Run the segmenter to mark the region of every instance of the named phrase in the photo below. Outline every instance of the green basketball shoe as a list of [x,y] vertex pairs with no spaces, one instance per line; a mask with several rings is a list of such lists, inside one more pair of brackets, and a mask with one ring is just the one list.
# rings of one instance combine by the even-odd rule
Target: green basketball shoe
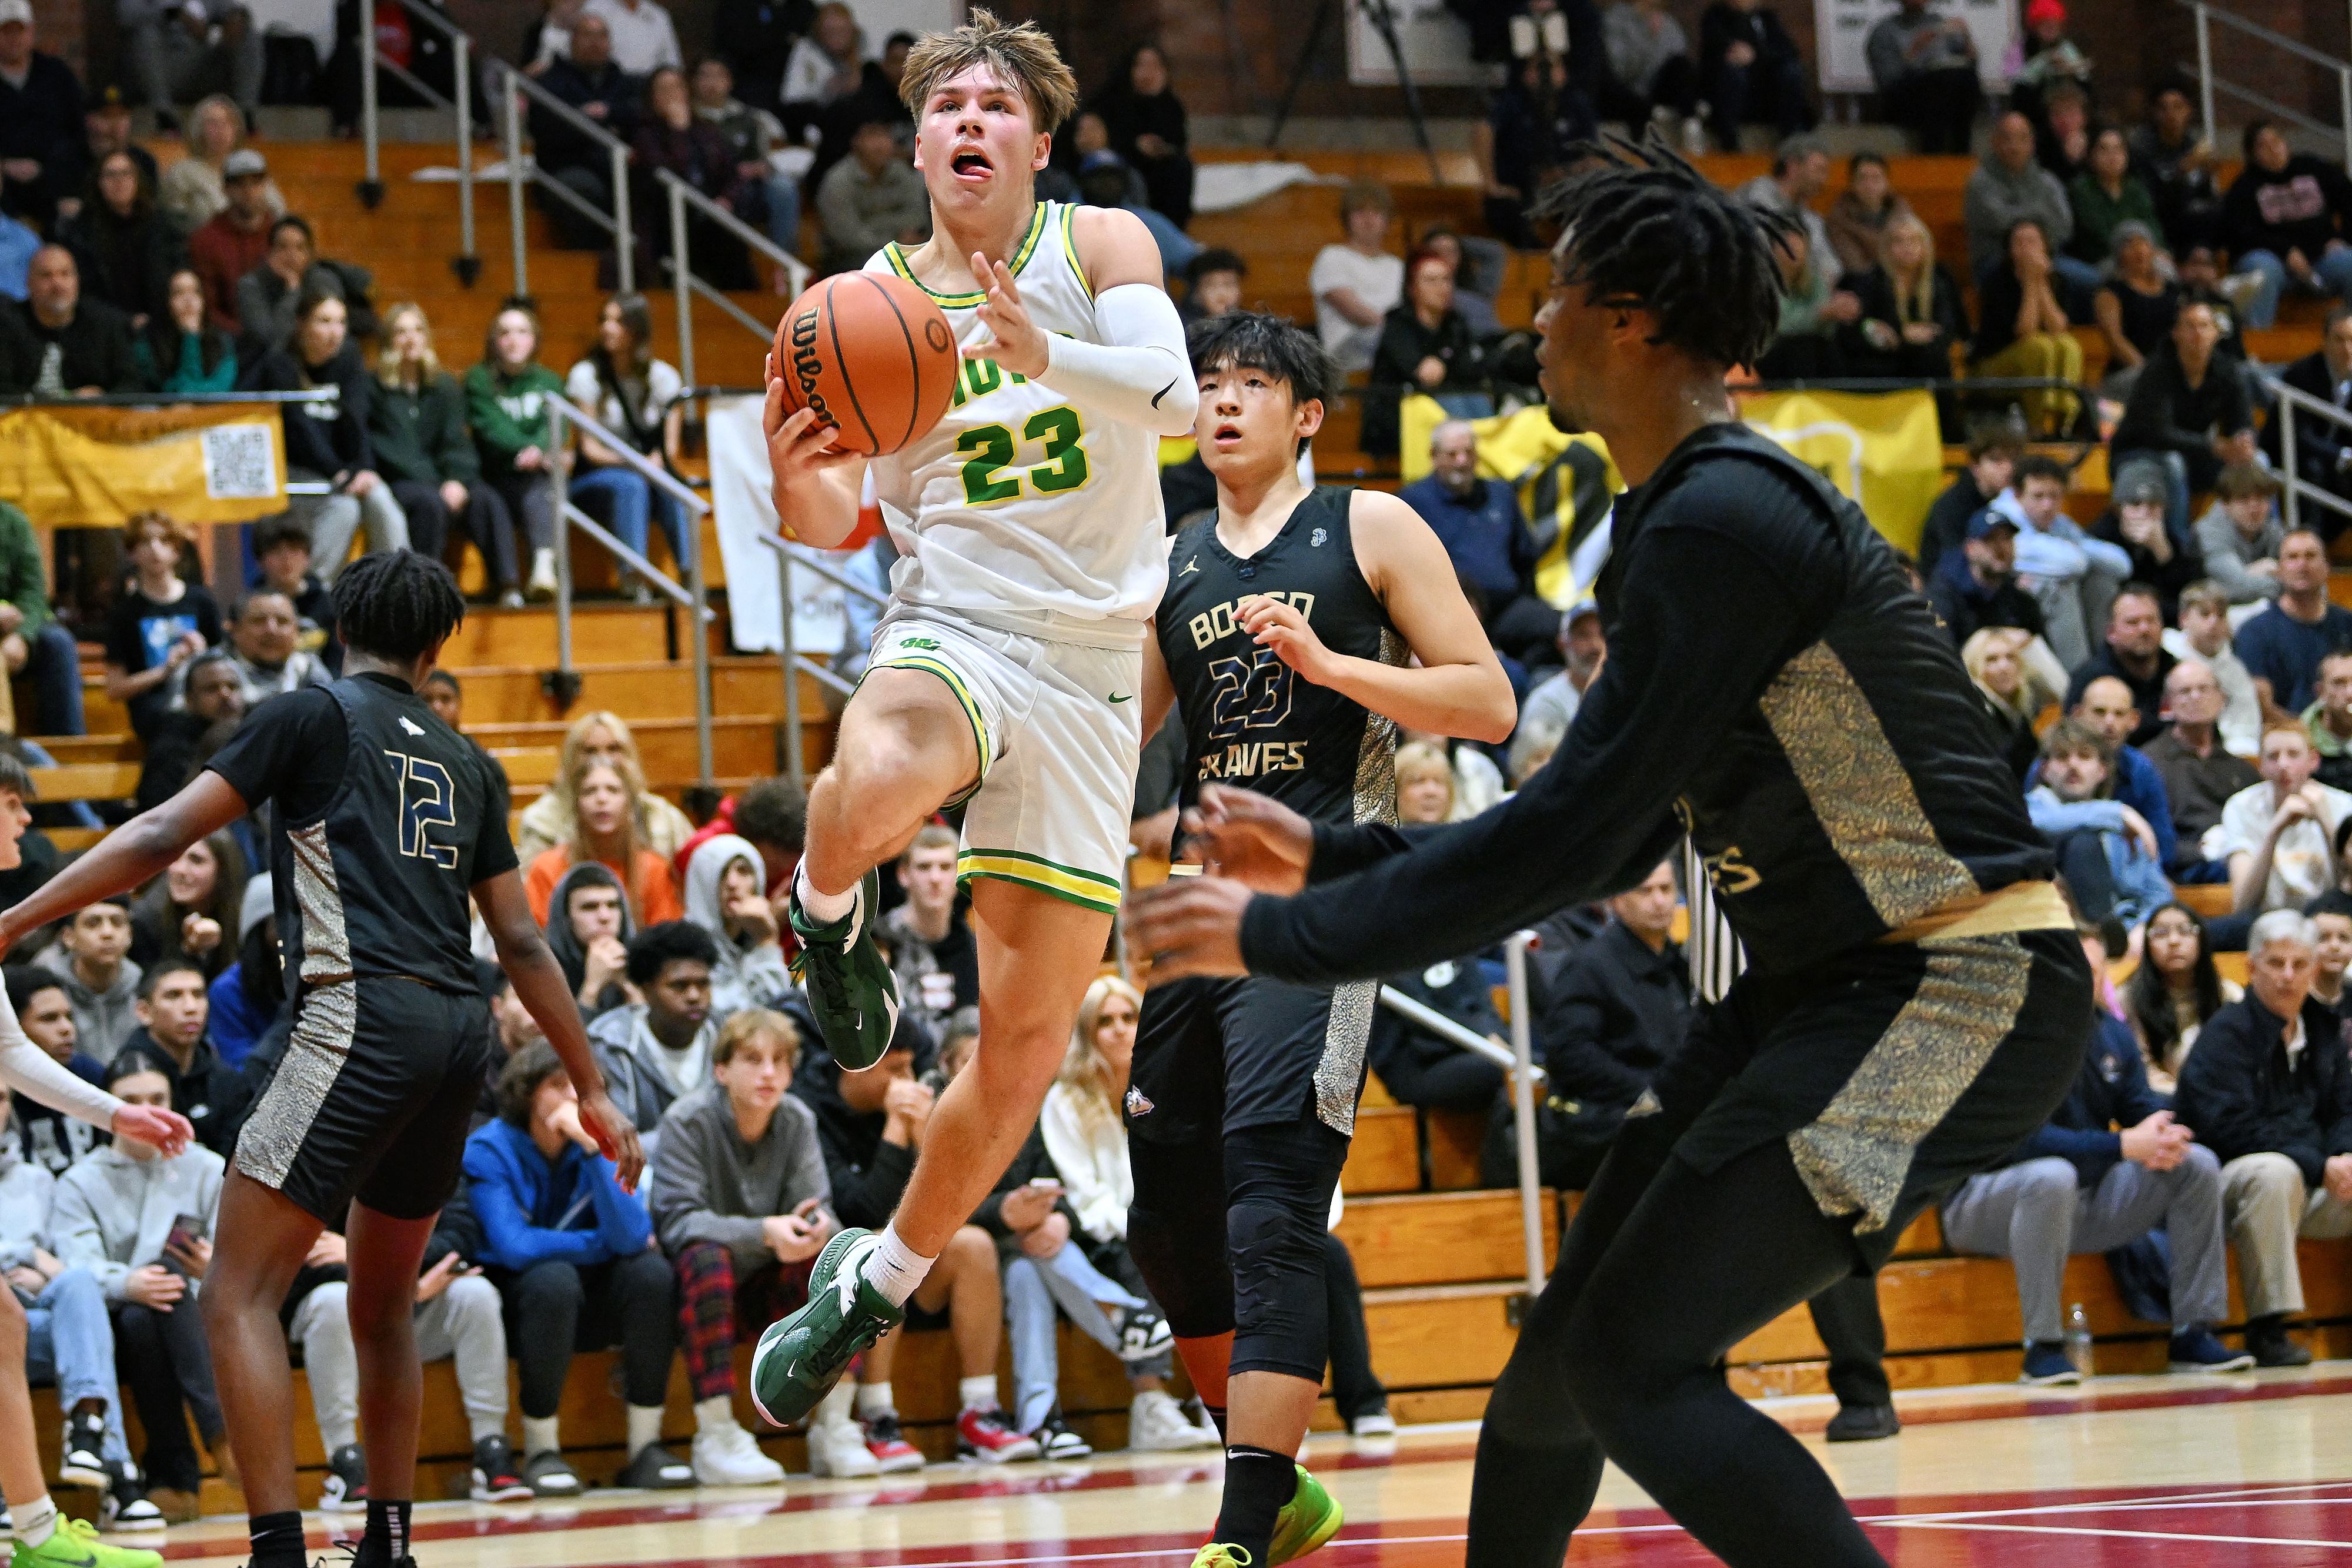
[[811,1272],[806,1304],[767,1328],[758,1343],[751,1367],[751,1394],[756,1407],[773,1426],[788,1426],[804,1418],[834,1386],[855,1355],[904,1319],[904,1312],[861,1278],[861,1265],[878,1239],[871,1230],[850,1227],[835,1237],[819,1254]]
[[801,946],[793,972],[804,987],[810,1009],[827,1051],[845,1071],[869,1069],[887,1052],[900,1009],[895,975],[871,935],[870,920],[879,897],[878,872],[870,870],[859,883],[851,912],[831,924],[814,924],[801,904],[796,876],[789,904],[789,919]]
[[1293,1498],[1278,1513],[1268,1552],[1269,1564],[1282,1564],[1308,1554],[1328,1542],[1343,1524],[1342,1509],[1303,1466],[1297,1468],[1297,1486]]

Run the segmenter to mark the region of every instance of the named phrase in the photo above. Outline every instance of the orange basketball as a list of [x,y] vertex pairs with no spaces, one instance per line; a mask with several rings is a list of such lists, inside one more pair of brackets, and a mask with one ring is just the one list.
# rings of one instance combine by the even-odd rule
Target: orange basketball
[[785,413],[812,407],[823,423],[838,429],[837,447],[869,455],[894,454],[929,433],[947,411],[960,364],[960,352],[946,318],[933,299],[914,283],[888,275],[850,271],[817,282],[792,303],[779,324],[774,347],[774,364],[782,379]]

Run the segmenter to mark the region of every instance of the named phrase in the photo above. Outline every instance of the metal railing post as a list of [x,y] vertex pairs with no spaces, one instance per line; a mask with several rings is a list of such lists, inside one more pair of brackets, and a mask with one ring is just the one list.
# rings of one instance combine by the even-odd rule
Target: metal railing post
[[573,575],[570,543],[571,525],[561,510],[569,504],[569,479],[572,465],[565,430],[565,414],[560,406],[550,410],[550,455],[555,464],[554,482],[558,512],[553,541],[557,571],[557,660],[559,674],[568,680],[572,669],[572,625]]
[[460,214],[460,254],[452,266],[462,284],[470,288],[479,275],[480,264],[477,252],[476,216],[474,207],[473,97],[471,40],[463,31],[454,34],[455,107]]
[[512,79],[511,68],[500,62],[494,75],[502,99],[505,166],[509,194],[509,210],[513,297],[529,299],[521,123],[523,96]]
[[2347,164],[2352,164],[2352,66],[2347,66],[2338,71],[2339,88],[2339,111]]
[[794,618],[795,608],[792,555],[788,546],[776,549],[781,615],[780,657],[786,732],[786,775],[796,787],[805,789],[805,777]]
[[629,184],[629,152],[626,147],[615,141],[609,148],[618,291],[622,293],[635,293],[634,255]]
[[698,782],[706,787],[713,783],[713,703],[707,592],[702,537],[705,515],[685,510],[682,523],[686,538],[688,585],[692,599],[688,627],[691,640],[693,677],[695,681]]
[[358,16],[364,172],[358,193],[364,205],[373,210],[381,200],[383,190],[380,156],[379,93],[376,54],[377,39],[372,8],[362,8]]
[[684,184],[672,182],[667,186],[673,282],[678,340],[678,366],[685,386],[697,386],[692,317],[692,281],[690,274],[688,230],[689,226]]
[[2294,407],[2291,401],[2281,398],[2278,413],[2281,423],[2281,465],[2284,479],[2284,508],[2285,527],[2291,531],[2300,528]]
[[1512,1085],[1528,1290],[1530,1299],[1541,1293],[1546,1280],[1537,1133],[1527,955],[1538,940],[1535,932],[1522,929],[1505,939],[1505,954],[1511,1015],[1509,1022],[1515,1064]]
[[2210,17],[2206,5],[2200,3],[2193,5],[2202,116],[2203,140],[2209,144],[2214,142],[2216,125]]

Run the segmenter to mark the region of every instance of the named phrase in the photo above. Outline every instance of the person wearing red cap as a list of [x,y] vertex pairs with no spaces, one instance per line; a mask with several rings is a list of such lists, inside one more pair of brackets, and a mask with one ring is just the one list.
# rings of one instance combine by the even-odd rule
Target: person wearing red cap
[[2063,0],[2031,0],[2024,9],[2024,35],[2013,47],[2008,72],[2011,79],[2010,107],[2027,114],[2040,130],[2048,128],[2045,102],[2050,90],[2062,82],[2071,82],[2088,93],[2091,80],[2091,61],[2066,34],[2068,16]]

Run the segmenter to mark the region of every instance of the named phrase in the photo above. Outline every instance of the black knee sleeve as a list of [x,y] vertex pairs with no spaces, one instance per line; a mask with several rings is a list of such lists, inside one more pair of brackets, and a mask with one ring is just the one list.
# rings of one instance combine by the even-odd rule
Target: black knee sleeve
[[1129,1214],[1128,1249],[1176,1337],[1209,1338],[1232,1331],[1235,1325],[1234,1280],[1227,1253],[1222,1157],[1214,1146],[1162,1144],[1130,1137],[1129,1149],[1135,1192]]
[[1324,1242],[1331,1197],[1348,1146],[1348,1139],[1319,1124],[1245,1129],[1228,1135],[1225,1147],[1226,1220],[1233,1270],[1235,1333],[1231,1372],[1267,1371],[1321,1382],[1328,1358],[1328,1322],[1324,1270]]

